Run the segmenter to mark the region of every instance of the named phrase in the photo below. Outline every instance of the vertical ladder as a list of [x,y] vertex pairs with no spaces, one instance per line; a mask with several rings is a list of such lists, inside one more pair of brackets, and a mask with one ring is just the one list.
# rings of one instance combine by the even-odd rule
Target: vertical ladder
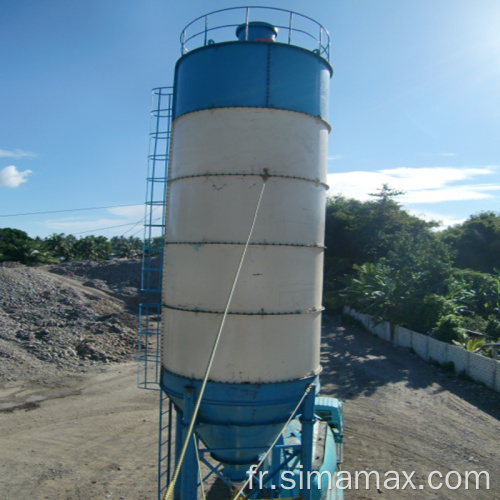
[[166,213],[166,196],[169,150],[172,122],[173,87],[159,87],[152,90],[153,102],[151,116],[150,147],[148,158],[148,166],[141,278],[141,292],[146,293],[149,300],[139,305],[138,377],[137,384],[139,388],[159,391],[158,489],[158,499],[160,499],[170,481],[173,456],[172,446],[173,440],[173,404],[166,394],[160,389],[161,363],[161,301],[163,254]]
[[143,245],[141,280],[141,292],[147,293],[150,300],[140,304],[139,309],[138,375],[137,384],[139,388],[154,390],[159,390],[160,365],[161,353],[161,302],[163,247],[166,205],[165,205],[169,148],[171,132],[173,91],[173,87],[159,87],[152,90],[153,103],[151,115],[150,149],[148,156],[148,169],[145,208],[144,238]]
[[173,87],[161,87],[153,90],[153,109],[151,113],[150,151],[148,157],[148,170],[146,200],[145,228],[143,250],[142,285],[142,291],[154,293],[161,293],[162,265],[163,241],[165,221],[165,207],[168,160],[171,131]]

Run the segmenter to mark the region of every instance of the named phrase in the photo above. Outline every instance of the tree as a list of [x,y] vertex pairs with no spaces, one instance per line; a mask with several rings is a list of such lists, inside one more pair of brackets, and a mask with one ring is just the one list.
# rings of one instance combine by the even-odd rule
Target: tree
[[380,205],[382,206],[391,205],[395,206],[400,207],[400,204],[395,201],[394,198],[405,194],[405,192],[401,190],[397,190],[392,188],[387,183],[383,183],[381,188],[380,188],[374,193],[369,193],[370,196],[380,199]]
[[351,270],[353,264],[360,265],[365,262],[375,262],[379,259],[386,256],[392,250],[402,234],[410,234],[414,235],[427,232],[437,224],[425,221],[409,214],[393,198],[399,195],[403,192],[392,190],[388,185],[384,184],[378,193],[371,194],[378,199],[363,202],[337,195],[327,201],[325,226],[325,244],[327,248],[325,254],[325,269],[328,274],[341,275]]
[[380,260],[390,267],[393,271],[397,285],[399,298],[394,320],[399,324],[424,333],[432,329],[442,314],[450,308],[446,300],[439,300],[438,297],[446,295],[451,277],[451,257],[447,246],[438,240],[432,231],[418,233],[414,235],[408,234],[401,235],[395,245],[386,258]]
[[464,223],[454,226],[444,231],[441,236],[444,242],[450,245],[455,254],[454,262],[456,266],[463,269],[468,268],[483,272],[492,273],[495,268],[500,269],[500,215],[490,211],[486,211],[475,215],[470,216]]
[[74,257],[75,253],[75,247],[77,240],[75,236],[71,235],[67,236],[63,233],[58,234],[54,233],[50,236],[44,239],[44,245],[52,255],[57,258],[61,258],[65,260],[70,260]]
[[51,261],[51,255],[45,249],[41,241],[30,238],[26,232],[16,229],[8,228],[0,229],[0,261],[12,261],[19,262],[23,264],[46,263]]
[[[325,256],[325,269],[324,280],[325,298],[324,303],[331,309],[337,309],[344,304],[339,292],[345,287],[345,275],[353,275],[353,265],[361,266],[365,263],[378,263],[393,251],[393,259],[399,254],[408,260],[411,255],[411,248],[402,249],[403,241],[409,247],[420,238],[434,244],[437,240],[431,229],[437,224],[427,222],[409,214],[393,199],[402,192],[392,190],[389,186],[383,185],[379,192],[371,195],[378,199],[363,202],[338,195],[328,200],[326,209]],[[402,262],[397,266],[407,265]]]
[[487,319],[490,315],[500,315],[500,276],[496,275],[469,270],[463,270],[459,269],[454,271],[452,280],[448,294],[449,298],[453,301],[455,308],[455,312],[465,317],[480,316]]
[[447,295],[448,300],[453,306],[453,312],[461,317],[465,328],[483,333],[494,340],[500,335],[500,276],[471,270],[455,269],[452,276]]
[[447,285],[451,275],[450,256],[445,245],[439,242],[431,232],[412,235],[402,234],[388,255],[377,262],[354,266],[355,275],[347,278],[347,286],[344,291],[351,304],[362,312],[373,315],[377,321],[386,320],[393,326],[397,324],[424,332],[430,331],[444,312],[448,312],[451,308],[447,300],[440,297],[447,292]]
[[396,311],[398,303],[398,295],[397,285],[393,271],[390,267],[383,264],[366,263],[362,265],[354,265],[355,275],[349,278],[348,285],[343,291],[349,298],[349,302],[353,307],[362,312],[373,316],[376,322],[386,320],[394,324],[396,317]]
[[142,240],[139,238],[131,236],[127,238],[123,236],[114,236],[110,241],[112,247],[112,251],[115,256],[123,258],[131,258],[136,257],[140,255],[142,251]]
[[95,236],[91,235],[80,239],[76,242],[75,248],[76,252],[76,258],[84,260],[104,260],[109,258],[112,248],[106,237],[102,236]]

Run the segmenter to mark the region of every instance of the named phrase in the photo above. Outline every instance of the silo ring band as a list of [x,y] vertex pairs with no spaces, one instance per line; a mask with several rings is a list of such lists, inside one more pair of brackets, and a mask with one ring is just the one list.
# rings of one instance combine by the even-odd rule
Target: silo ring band
[[[247,244],[245,242],[225,241],[165,241],[165,246],[170,245],[188,245],[192,246],[199,247],[206,245],[227,245],[242,246]],[[319,249],[323,250],[327,248],[323,245],[311,244],[282,243],[255,242],[251,242],[249,245],[250,247],[255,246],[268,246],[291,247],[310,248],[315,249]]]
[[[174,178],[168,179],[168,183],[182,180],[199,178],[218,177],[263,177],[263,173],[204,173],[202,174],[196,174],[176,177]],[[309,182],[322,187],[328,190],[330,186],[318,179],[313,179],[299,176],[295,176],[280,174],[266,174],[266,180],[273,178],[288,179]]]
[[[304,310],[300,310],[277,312],[267,312],[263,310],[257,312],[253,312],[231,311],[227,312],[228,315],[251,316],[273,316],[294,315],[298,315],[315,314],[324,311],[324,306],[319,306],[321,307]],[[167,309],[171,310],[207,314],[211,314],[220,315],[225,313],[221,310],[208,310],[197,308],[190,308],[178,306],[174,306],[167,304],[163,303],[162,306]]]

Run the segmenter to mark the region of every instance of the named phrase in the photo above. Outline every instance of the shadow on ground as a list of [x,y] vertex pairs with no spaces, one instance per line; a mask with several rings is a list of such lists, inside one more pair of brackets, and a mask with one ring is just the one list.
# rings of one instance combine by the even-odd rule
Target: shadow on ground
[[341,317],[334,318],[325,318],[322,334],[322,349],[321,360],[323,368],[321,379],[322,386],[333,385],[334,396],[347,400],[362,396],[370,396],[379,388],[387,384],[402,382],[410,389],[421,389],[436,384],[436,392],[449,391],[472,405],[500,420],[500,395],[480,384],[467,380],[423,360],[406,348],[396,347],[357,326],[342,322]]

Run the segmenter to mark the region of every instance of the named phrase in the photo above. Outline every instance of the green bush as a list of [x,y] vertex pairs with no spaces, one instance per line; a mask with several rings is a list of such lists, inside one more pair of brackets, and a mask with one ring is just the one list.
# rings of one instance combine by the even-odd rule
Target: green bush
[[488,321],[480,316],[475,316],[469,317],[463,317],[463,326],[465,329],[480,333],[485,333],[488,325]]
[[488,318],[488,322],[484,332],[489,338],[494,339],[500,339],[500,319],[498,316],[494,315],[490,315]]
[[462,338],[463,328],[463,320],[461,317],[451,314],[449,314],[440,318],[436,326],[433,330],[433,337],[439,340],[444,342],[451,343],[455,340],[457,341]]
[[453,313],[453,306],[445,297],[433,293],[425,295],[421,300],[418,296],[416,300],[407,300],[402,309],[400,315],[402,319],[400,322],[402,325],[421,333],[427,333],[432,331],[436,326],[440,318]]

